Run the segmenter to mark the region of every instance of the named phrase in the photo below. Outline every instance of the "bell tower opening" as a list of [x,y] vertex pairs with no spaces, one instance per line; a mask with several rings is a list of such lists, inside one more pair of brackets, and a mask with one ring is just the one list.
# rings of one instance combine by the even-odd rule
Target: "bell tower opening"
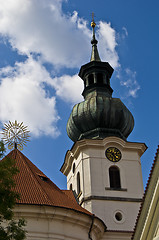
[[97,73],[97,83],[100,84],[104,84],[103,79],[103,74],[101,73]]
[[88,84],[89,86],[94,84],[94,78],[93,74],[90,74],[88,77]]

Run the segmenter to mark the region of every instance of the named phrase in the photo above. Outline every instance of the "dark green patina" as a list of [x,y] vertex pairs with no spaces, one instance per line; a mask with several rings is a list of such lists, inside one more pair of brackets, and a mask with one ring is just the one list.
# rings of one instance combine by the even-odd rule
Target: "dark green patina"
[[112,98],[113,91],[110,85],[110,79],[114,70],[113,69],[108,62],[101,62],[98,52],[97,47],[97,39],[96,41],[94,32],[93,31],[92,48],[91,61],[81,67],[79,75],[84,82],[84,90],[82,94],[84,98],[84,101],[75,105],[72,111],[67,124],[67,133],[71,140],[75,142],[82,139],[103,139],[109,136],[114,136],[119,137],[125,140],[133,129],[134,125],[134,121],[133,117],[131,113],[122,102],[119,98]]

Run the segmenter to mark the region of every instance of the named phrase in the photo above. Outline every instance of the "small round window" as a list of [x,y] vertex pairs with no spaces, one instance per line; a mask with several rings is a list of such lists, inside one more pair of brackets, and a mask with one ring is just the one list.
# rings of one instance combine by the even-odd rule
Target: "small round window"
[[72,170],[74,174],[75,170],[75,164],[74,162]]
[[123,212],[119,210],[118,210],[116,211],[115,211],[113,215],[114,215],[113,218],[116,223],[121,224],[125,221],[125,216]]
[[118,221],[121,221],[123,217],[121,213],[119,212],[118,211],[115,215],[115,219]]

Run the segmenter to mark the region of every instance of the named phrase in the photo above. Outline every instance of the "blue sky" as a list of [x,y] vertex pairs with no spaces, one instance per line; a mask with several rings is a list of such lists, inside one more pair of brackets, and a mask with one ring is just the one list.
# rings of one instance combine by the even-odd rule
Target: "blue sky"
[[23,153],[61,188],[66,188],[66,179],[59,170],[63,162],[66,151],[71,148],[73,142],[67,137],[66,128],[67,121],[71,112],[72,106],[82,100],[81,93],[83,88],[82,81],[77,75],[81,66],[90,61],[91,47],[91,29],[90,25],[91,19],[91,12],[95,12],[96,30],[96,35],[100,57],[104,61],[108,61],[115,70],[111,80],[111,85],[114,90],[113,97],[120,97],[132,113],[135,120],[135,127],[127,141],[147,143],[148,149],[143,156],[141,161],[142,165],[144,184],[146,183],[158,143],[158,128],[159,118],[158,109],[159,97],[158,93],[159,85],[158,77],[159,35],[159,16],[158,12],[159,6],[158,0],[147,1],[127,0],[100,0],[96,1],[54,0],[4,0],[0,0],[0,127],[10,120],[23,121],[28,127],[31,132],[31,140],[24,149]]

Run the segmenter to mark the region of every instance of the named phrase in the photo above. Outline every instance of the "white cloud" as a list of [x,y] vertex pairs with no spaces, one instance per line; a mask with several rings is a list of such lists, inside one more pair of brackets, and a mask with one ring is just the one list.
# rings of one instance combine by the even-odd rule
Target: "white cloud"
[[122,27],[123,32],[122,37],[124,38],[128,36],[128,32],[126,28],[127,27]]
[[[13,49],[16,49],[19,53],[27,56],[28,58],[25,62],[17,63],[12,67],[9,66],[0,70],[0,121],[5,122],[9,120],[13,121],[16,119],[23,122],[28,126],[35,137],[43,134],[57,137],[59,133],[57,126],[57,122],[59,118],[56,106],[56,101],[60,98],[64,101],[72,105],[82,100],[83,82],[77,75],[70,76],[66,75],[55,77],[58,70],[58,76],[60,68],[78,68],[89,61],[91,54],[91,38],[92,34],[87,22],[85,19],[79,17],[76,11],[71,14],[64,13],[62,9],[62,4],[64,0],[8,0],[0,0],[0,36],[9,41]],[[100,21],[97,25],[96,30],[96,37],[99,42],[98,46],[100,56],[103,61],[107,61],[115,68],[120,67],[118,54],[116,50],[117,43],[115,30],[112,28],[110,23]],[[129,91],[129,96],[136,96],[139,86],[134,82],[132,85],[125,81],[120,81]],[[42,65],[48,63],[50,63],[54,72],[54,77],[51,77],[49,72]],[[35,61],[33,56],[38,56]],[[55,92],[54,97],[50,92]],[[131,78],[130,73],[126,73]]]
[[134,72],[128,68],[127,67],[121,77],[119,73],[118,76],[119,80],[120,78],[120,84],[126,88],[126,95],[124,96],[128,97],[132,97],[136,98],[137,97],[137,93],[140,88],[140,86],[136,79],[136,74],[135,70]]
[[107,61],[115,68],[120,66],[119,63],[119,58],[116,49],[117,44],[116,39],[116,33],[114,29],[112,28],[110,23],[108,23],[100,21],[99,26],[98,32],[99,38],[99,50],[101,57],[103,61]]
[[[41,135],[49,135],[53,137],[57,137],[60,133],[57,127],[57,122],[59,119],[58,113],[56,107],[56,98],[59,97],[64,101],[72,105],[78,102],[82,101],[83,97],[81,95],[83,88],[83,81],[76,75],[70,76],[66,75],[59,77],[52,78],[45,68],[41,64],[40,62],[36,61],[30,56],[25,62],[17,62],[14,67],[8,66],[4,68],[0,69],[0,122],[5,123],[5,122],[18,120],[18,122],[24,122],[24,124],[28,126],[33,136],[37,137]],[[52,89],[56,91],[54,96],[51,95]]]
[[39,63],[35,61],[30,57],[26,62],[22,63],[16,63],[14,67],[8,67],[1,69],[0,74],[1,81],[0,82],[0,121],[4,123],[4,122],[18,120],[18,122],[24,122],[24,124],[29,126],[29,129],[34,136],[38,136],[42,134],[51,136],[56,137],[60,134],[56,126],[57,122],[59,119],[56,108],[56,100],[54,96],[49,96],[47,95],[44,87],[44,83],[50,83],[51,79],[47,71]]
[[[56,67],[65,67],[72,68],[80,66],[89,60],[91,48],[90,39],[91,41],[91,32],[88,27],[85,19],[79,17],[77,12],[70,14],[65,14],[62,10],[62,0],[22,0],[0,0],[0,32],[3,36],[8,37],[12,47],[18,50],[22,54],[28,55],[32,53],[40,54],[44,62],[50,62]],[[115,30],[108,24],[104,22],[100,22],[98,32],[99,36],[100,44],[101,54],[104,61],[110,61],[115,68],[118,64],[118,56],[115,48],[116,44],[115,35]]]
[[28,55],[32,52],[36,53],[41,54],[43,61],[49,62],[57,66],[75,67],[79,66],[79,61],[81,64],[81,59],[86,58],[87,54],[87,50],[89,39],[86,35],[88,33],[81,26],[86,23],[82,19],[75,17],[76,13],[73,14],[73,16],[66,15],[62,12],[61,7],[61,1],[55,0],[49,1],[51,0],[22,0],[13,0],[15,1],[7,0],[0,0],[0,14],[1,18],[0,27],[0,31],[3,36],[7,36],[13,48],[15,48],[22,54]]
[[77,75],[70,76],[68,75],[64,75],[58,78],[54,78],[51,84],[54,87],[56,91],[56,95],[66,102],[73,104],[77,103],[83,100],[83,98],[81,94],[84,88],[84,85],[82,79]]

